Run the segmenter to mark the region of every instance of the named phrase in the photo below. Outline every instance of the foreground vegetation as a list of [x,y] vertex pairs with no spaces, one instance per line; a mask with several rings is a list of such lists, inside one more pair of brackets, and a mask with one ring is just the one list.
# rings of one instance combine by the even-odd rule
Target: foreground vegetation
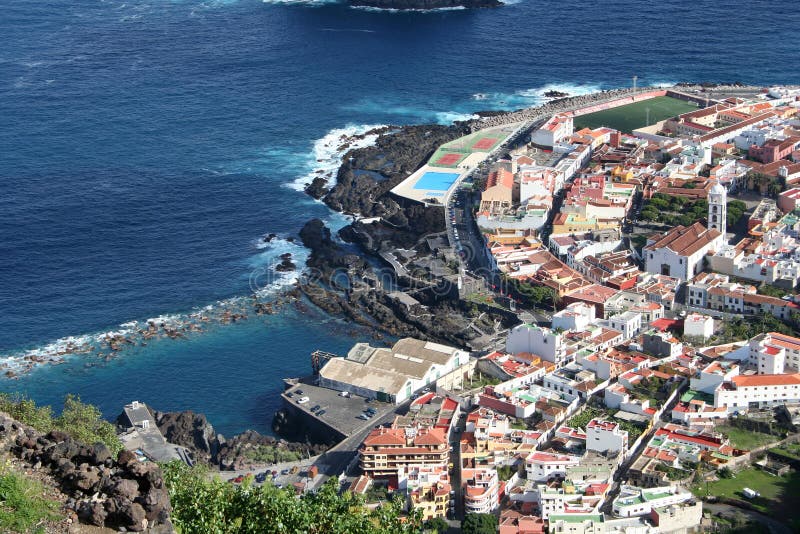
[[401,502],[395,499],[372,510],[364,507],[364,498],[348,493],[339,496],[336,478],[332,479],[316,492],[307,493],[297,497],[292,489],[280,489],[270,484],[255,487],[247,480],[239,487],[217,479],[209,479],[207,470],[201,467],[190,468],[181,463],[173,462],[163,467],[173,509],[172,520],[179,533],[227,534],[245,533],[250,534],[285,533],[334,534],[338,533],[389,534],[421,531],[422,525],[419,515],[401,516]]
[[0,467],[0,531],[5,532],[32,533],[42,533],[46,531],[41,523],[59,518],[55,513],[58,504],[43,497],[45,488],[39,483],[21,474],[14,472],[9,465]]
[[50,406],[37,406],[34,401],[20,397],[15,397],[5,393],[0,393],[0,411],[5,412],[17,420],[45,433],[55,430],[62,431],[78,441],[88,445],[92,445],[99,442],[105,444],[115,457],[123,449],[123,445],[117,436],[113,425],[103,419],[101,413],[98,408],[92,405],[82,403],[79,397],[74,395],[66,395],[61,415],[55,416]]

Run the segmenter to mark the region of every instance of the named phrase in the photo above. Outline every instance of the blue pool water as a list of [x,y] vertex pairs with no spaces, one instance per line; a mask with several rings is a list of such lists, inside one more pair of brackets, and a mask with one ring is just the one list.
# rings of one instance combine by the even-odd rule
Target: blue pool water
[[418,179],[413,188],[417,190],[443,191],[447,191],[460,175],[459,173],[445,173],[428,171]]
[[[311,216],[342,224],[342,220],[299,191],[319,167],[333,173],[340,134],[367,131],[371,125],[453,121],[481,110],[513,109],[541,102],[547,89],[576,94],[629,84],[634,74],[642,86],[688,80],[800,83],[800,70],[791,68],[800,52],[800,13],[780,0],[758,2],[698,0],[688,11],[680,0],[599,2],[571,0],[523,0],[495,10],[394,13],[354,9],[329,1],[193,0],[5,0],[0,21],[0,297],[0,358],[64,338],[120,329],[120,323],[165,314],[180,314],[261,288],[292,281],[264,275],[280,254],[290,251],[301,264],[306,252],[289,240]],[[282,377],[307,372],[309,352],[317,348],[338,352],[369,334],[319,314],[303,314],[288,307],[279,316],[258,317],[181,340],[163,340],[123,352],[114,360],[79,357],[59,367],[45,368],[19,380],[0,379],[0,390],[25,392],[40,401],[57,404],[66,393],[75,391],[113,417],[132,398],[163,409],[191,408],[204,413],[226,435],[249,427],[266,432]],[[748,31],[708,31],[710,20],[718,28],[740,28],[744,19]],[[264,233],[277,233],[282,239],[266,245],[258,242]],[[613,50],[597,50],[597,42],[614,42]]]

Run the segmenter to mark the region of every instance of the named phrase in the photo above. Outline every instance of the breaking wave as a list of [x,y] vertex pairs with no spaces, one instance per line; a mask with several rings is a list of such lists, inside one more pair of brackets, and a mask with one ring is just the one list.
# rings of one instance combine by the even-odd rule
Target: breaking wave
[[[386,127],[383,125],[351,125],[331,130],[324,136],[314,142],[311,152],[305,155],[304,166],[299,177],[286,185],[292,189],[302,192],[315,178],[321,177],[328,181],[334,179],[345,153],[352,149],[367,147],[374,144],[379,135],[380,130]],[[303,157],[303,153],[296,156]]]

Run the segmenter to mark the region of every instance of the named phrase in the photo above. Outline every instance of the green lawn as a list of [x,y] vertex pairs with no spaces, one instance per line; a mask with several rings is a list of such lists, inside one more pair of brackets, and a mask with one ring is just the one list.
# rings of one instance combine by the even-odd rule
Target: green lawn
[[800,444],[794,443],[789,444],[785,444],[779,448],[770,449],[771,451],[782,455],[795,460],[800,460]]
[[735,473],[735,478],[723,479],[708,483],[707,489],[705,481],[695,485],[691,489],[697,496],[702,497],[707,494],[717,496],[721,496],[745,500],[741,492],[746,487],[759,492],[761,496],[749,501],[761,512],[775,517],[780,520],[786,520],[794,517],[796,510],[800,509],[800,475],[793,471],[783,477],[776,477],[752,467]]
[[778,441],[779,437],[757,432],[753,432],[728,425],[716,425],[715,430],[728,436],[733,446],[739,449],[747,450],[751,450],[763,445]]
[[649,108],[649,125],[657,122],[686,112],[698,109],[696,105],[671,97],[663,96],[610,109],[575,117],[574,122],[576,130],[584,127],[595,128],[603,126],[617,129],[623,132],[628,132],[647,125],[647,112]]

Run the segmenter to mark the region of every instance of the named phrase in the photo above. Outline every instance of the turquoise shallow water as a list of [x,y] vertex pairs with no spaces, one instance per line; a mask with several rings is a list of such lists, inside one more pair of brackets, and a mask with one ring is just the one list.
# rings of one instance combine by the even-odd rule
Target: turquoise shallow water
[[370,332],[313,312],[301,313],[289,306],[279,315],[255,317],[233,325],[212,327],[209,332],[177,341],[167,339],[151,342],[146,346],[127,350],[114,360],[76,358],[63,365],[44,368],[13,383],[13,389],[24,391],[39,402],[60,405],[64,392],[75,392],[85,400],[98,404],[107,417],[116,417],[123,405],[135,399],[147,402],[161,410],[192,410],[206,414],[218,432],[229,435],[250,427],[268,433],[272,415],[278,407],[283,377],[302,376],[310,373],[310,353],[317,348],[340,354],[347,351],[355,340],[370,339]]
[[[800,50],[798,13],[782,1],[720,3],[665,1],[653,6],[637,1],[605,3],[524,0],[497,10],[396,13],[351,9],[334,3],[190,0],[77,0],[72,2],[7,0],[0,18],[0,337],[0,356],[45,345],[59,338],[115,330],[128,321],[184,312],[249,292],[254,279],[263,288],[278,280],[264,276],[279,255],[290,251],[302,262],[303,250],[282,238],[266,248],[257,241],[265,233],[293,236],[309,217],[340,221],[297,189],[320,166],[332,172],[340,134],[365,130],[368,125],[451,121],[482,109],[508,109],[538,103],[549,88],[578,93],[628,84],[635,73],[643,85],[689,80],[800,83],[794,64]],[[163,409],[190,408],[207,413],[218,428],[228,434],[250,427],[266,431],[282,377],[307,371],[311,349],[343,350],[354,341],[343,324],[290,313],[254,320],[185,340],[150,343],[99,366],[84,357],[16,381],[0,379],[1,390],[24,390],[41,402],[58,403],[67,392],[77,392],[112,416],[134,397]]]

